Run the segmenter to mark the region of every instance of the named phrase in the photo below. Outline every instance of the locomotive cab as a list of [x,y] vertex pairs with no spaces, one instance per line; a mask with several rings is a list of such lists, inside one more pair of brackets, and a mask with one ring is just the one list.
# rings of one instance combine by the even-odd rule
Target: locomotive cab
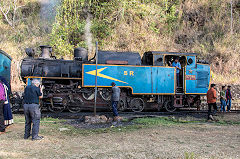
[[142,59],[142,63],[145,65],[158,66],[171,67],[171,65],[177,57],[178,59],[179,57],[179,61],[181,65],[180,75],[179,80],[179,86],[176,85],[176,92],[179,93],[183,93],[184,91],[184,83],[185,69],[187,62],[187,58],[186,54],[182,53],[168,52],[162,52],[150,51],[145,53]]
[[166,52],[148,51],[150,52],[145,52],[142,58],[142,63],[143,65],[156,66],[171,67],[171,65],[178,56],[179,60],[179,61],[181,65],[181,69],[179,73],[179,86],[176,86],[176,92],[177,94],[186,93],[194,93],[192,94],[204,93],[207,89],[209,85],[210,77],[210,69],[209,65],[197,63],[197,53],[182,53],[170,52]]
[[184,74],[185,76],[184,72],[186,65],[186,56],[182,55],[178,55],[180,56],[173,54],[175,55],[168,54],[170,55],[165,55],[164,58],[164,66],[172,67],[171,66],[171,65],[175,60],[177,57],[179,60],[179,62],[181,66],[181,69],[179,73],[179,85],[177,87],[176,92],[179,93],[183,93],[184,83]]

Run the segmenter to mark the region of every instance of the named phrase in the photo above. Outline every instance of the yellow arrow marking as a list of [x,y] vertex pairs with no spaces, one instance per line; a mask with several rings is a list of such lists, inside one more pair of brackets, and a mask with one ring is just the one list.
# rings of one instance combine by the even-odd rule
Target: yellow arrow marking
[[[97,69],[97,76],[100,77],[112,80],[124,83],[129,84],[125,82],[111,77],[100,73],[101,72],[107,68],[106,66],[105,68]],[[85,72],[88,74],[96,76],[96,70],[92,70],[94,71]]]

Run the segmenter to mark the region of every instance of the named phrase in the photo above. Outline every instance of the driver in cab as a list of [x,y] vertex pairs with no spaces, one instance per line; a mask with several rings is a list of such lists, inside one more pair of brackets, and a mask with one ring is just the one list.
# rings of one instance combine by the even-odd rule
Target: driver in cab
[[179,61],[179,57],[176,57],[173,63],[172,63],[169,61],[170,66],[177,68],[176,69],[177,83],[178,88],[179,86],[179,82],[180,84],[179,78],[181,67],[181,65]]

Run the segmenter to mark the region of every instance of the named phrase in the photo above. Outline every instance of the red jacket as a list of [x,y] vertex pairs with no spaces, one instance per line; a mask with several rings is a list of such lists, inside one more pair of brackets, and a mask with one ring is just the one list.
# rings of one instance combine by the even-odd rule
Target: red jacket
[[214,88],[210,88],[207,93],[207,103],[216,103],[217,95],[216,94],[216,90]]

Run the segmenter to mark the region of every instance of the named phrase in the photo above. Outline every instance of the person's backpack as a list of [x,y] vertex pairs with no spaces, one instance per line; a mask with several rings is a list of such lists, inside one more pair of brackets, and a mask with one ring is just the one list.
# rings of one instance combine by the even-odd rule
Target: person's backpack
[[6,100],[5,93],[5,89],[2,83],[0,81],[0,101],[5,101]]

